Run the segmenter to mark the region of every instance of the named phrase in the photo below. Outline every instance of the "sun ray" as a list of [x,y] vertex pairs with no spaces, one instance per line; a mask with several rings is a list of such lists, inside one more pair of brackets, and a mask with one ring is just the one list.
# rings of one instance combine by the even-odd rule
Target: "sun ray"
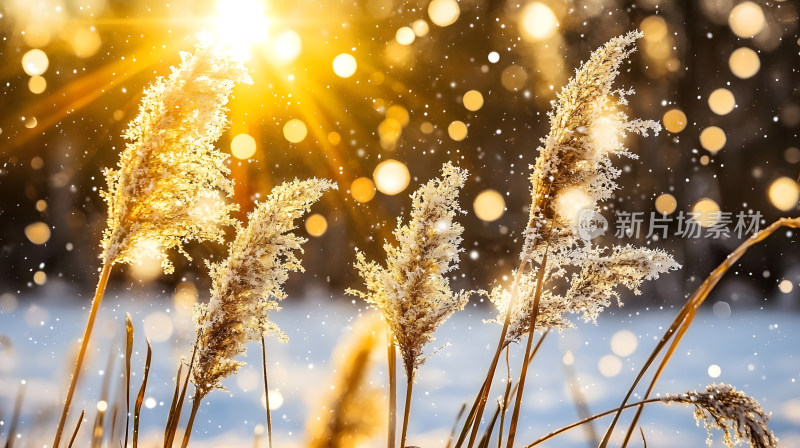
[[[5,121],[0,124],[1,129],[13,136],[0,146],[0,154],[9,155],[29,141],[41,135],[43,131],[52,127],[69,115],[73,114],[92,104],[101,97],[117,86],[161,61],[164,54],[175,54],[177,44],[171,44],[159,51],[150,52],[144,51],[133,53],[141,56],[120,58],[70,82],[52,94],[39,98],[22,109],[17,115],[4,117]],[[24,126],[19,117],[36,117],[37,126],[29,129]]]

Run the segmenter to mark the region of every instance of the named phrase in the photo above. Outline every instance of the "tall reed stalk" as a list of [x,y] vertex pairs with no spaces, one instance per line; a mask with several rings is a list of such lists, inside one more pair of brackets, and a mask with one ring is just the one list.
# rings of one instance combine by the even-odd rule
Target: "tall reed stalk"
[[160,259],[165,272],[172,272],[172,265],[164,254],[167,249],[176,248],[185,254],[182,245],[189,240],[222,240],[225,226],[232,224],[230,214],[237,206],[225,203],[224,196],[232,196],[234,186],[226,176],[229,171],[225,164],[227,157],[212,146],[227,126],[225,108],[236,82],[250,82],[242,63],[234,59],[227,50],[203,41],[196,46],[195,54],[181,53],[182,63],[166,78],[159,78],[145,90],[139,113],[125,132],[127,143],[116,169],[106,169],[107,190],[102,194],[108,206],[108,220],[102,243],[102,267],[98,284],[54,439],[53,448],[58,448],[83,365],[93,328],[113,266],[119,263],[135,263],[148,253]]
[[234,359],[246,352],[246,342],[259,340],[268,335],[276,335],[283,343],[289,339],[269,318],[271,312],[280,310],[278,302],[287,296],[282,287],[291,271],[303,271],[298,256],[306,239],[294,235],[295,221],[305,214],[326,190],[336,188],[336,184],[326,180],[310,179],[302,181],[287,182],[273,189],[264,202],[258,203],[249,215],[247,227],[237,226],[236,237],[229,247],[228,257],[220,263],[208,264],[212,281],[211,299],[208,304],[197,304],[195,311],[197,361],[191,369],[195,390],[192,407],[182,445],[188,444],[193,423],[202,400],[213,389],[221,388],[222,379],[236,373],[244,363]]
[[411,405],[411,401],[413,386],[413,376],[407,375],[406,393],[405,400],[403,420],[402,430],[401,437],[401,448],[405,448],[406,444],[405,444],[409,420]]
[[[456,448],[460,447],[471,424],[469,447],[475,442],[499,357],[505,346],[536,330],[564,329],[573,325],[566,316],[579,312],[586,321],[594,321],[601,311],[610,305],[610,298],[619,296],[616,290],[620,285],[637,292],[642,281],[657,278],[660,274],[679,267],[669,255],[661,251],[630,246],[598,247],[590,243],[598,229],[591,219],[602,211],[601,203],[608,200],[617,186],[615,180],[622,172],[613,166],[611,156],[636,158],[622,143],[628,132],[645,136],[651,131],[657,133],[660,127],[656,122],[629,118],[621,109],[632,90],[613,89],[621,65],[634,50],[633,45],[641,33],[633,32],[613,39],[595,51],[557,96],[550,118],[550,131],[540,148],[531,177],[532,203],[518,270],[513,272],[510,292],[501,285],[489,293],[499,312],[495,322],[503,323],[498,346],[476,402],[475,411],[470,413]],[[509,430],[508,447],[513,447],[527,371],[527,359],[533,343],[529,336],[521,369],[520,384]],[[555,293],[560,282],[567,292],[563,296]]]
[[111,268],[110,264],[104,263],[94,298],[93,300],[84,334],[78,354],[75,367],[72,373],[66,397],[57,427],[53,447],[56,448],[59,446],[67,416],[71,405],[74,393],[78,380],[96,317],[109,279]]

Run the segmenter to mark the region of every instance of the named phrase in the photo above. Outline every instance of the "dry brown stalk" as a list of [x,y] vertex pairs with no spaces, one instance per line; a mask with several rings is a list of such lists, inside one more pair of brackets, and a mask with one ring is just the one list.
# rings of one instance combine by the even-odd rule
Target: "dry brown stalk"
[[[656,346],[643,366],[623,400],[620,408],[624,407],[646,372],[667,344],[672,341],[652,379],[645,394],[645,400],[649,397],[657,381],[676,349],[682,337],[688,329],[701,305],[720,280],[727,272],[747,251],[751,247],[761,242],[781,227],[800,228],[800,217],[794,218],[781,218],[747,239],[731,253],[726,258],[703,282],[688,299]],[[611,434],[622,412],[618,410],[600,445],[604,448],[609,442]],[[634,426],[642,412],[642,407],[639,407],[631,425]]]
[[[669,255],[662,251],[630,246],[592,247],[592,217],[601,213],[600,203],[608,200],[617,186],[615,180],[622,172],[612,165],[611,156],[637,158],[624,146],[623,139],[629,133],[647,136],[650,131],[657,133],[661,125],[649,120],[630,119],[621,110],[632,90],[614,90],[614,83],[621,65],[634,50],[634,42],[642,33],[633,32],[613,39],[595,51],[558,95],[550,119],[550,132],[544,140],[532,174],[532,204],[519,268],[513,272],[510,292],[500,285],[491,292],[490,298],[498,308],[498,316],[494,321],[502,324],[501,338],[482,389],[476,412],[467,421],[473,425],[469,445],[473,447],[500,352],[506,345],[537,329],[564,329],[572,325],[567,316],[572,313],[582,314],[585,321],[594,321],[602,310],[610,305],[612,298],[620,299],[616,288],[623,286],[637,293],[642,282],[679,267]],[[518,417],[518,407],[514,407],[507,446],[512,447]],[[557,283],[566,284],[566,293],[562,296],[553,292]],[[523,364],[520,382],[524,384],[526,370]],[[525,360],[532,344],[529,339]],[[521,400],[521,389],[516,401]]]
[[244,66],[225,49],[201,41],[193,54],[183,52],[181,64],[166,78],[160,78],[146,89],[137,117],[131,122],[125,134],[129,141],[122,152],[117,170],[107,169],[105,175],[108,186],[103,196],[108,205],[107,225],[102,243],[102,269],[79,352],[53,442],[53,448],[58,448],[90,339],[95,320],[114,264],[137,262],[145,251],[161,259],[164,270],[171,273],[172,265],[164,254],[165,249],[175,248],[185,254],[182,245],[189,240],[222,240],[225,227],[233,222],[229,215],[237,206],[225,202],[224,197],[232,195],[233,187],[227,176],[226,156],[212,146],[227,126],[226,105],[236,82],[250,82]]

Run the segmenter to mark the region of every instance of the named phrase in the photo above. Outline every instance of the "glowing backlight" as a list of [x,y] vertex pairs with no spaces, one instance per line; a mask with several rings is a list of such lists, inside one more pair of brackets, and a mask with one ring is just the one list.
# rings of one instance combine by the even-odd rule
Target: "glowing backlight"
[[219,0],[217,4],[218,14],[214,22],[215,31],[221,42],[230,45],[231,49],[236,56],[246,60],[250,58],[250,50],[253,44],[266,41],[268,34],[269,20],[266,15],[266,5],[260,0]]

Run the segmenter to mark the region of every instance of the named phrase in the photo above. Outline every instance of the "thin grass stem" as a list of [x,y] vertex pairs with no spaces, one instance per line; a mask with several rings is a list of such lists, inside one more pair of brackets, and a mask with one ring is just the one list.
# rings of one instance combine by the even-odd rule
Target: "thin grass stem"
[[[479,444],[479,448],[488,448],[490,440],[497,422],[500,412],[500,407],[498,406],[495,411]],[[502,426],[501,429],[502,432]]]
[[91,443],[91,448],[101,448],[103,439],[106,434],[104,427],[105,417],[108,410],[110,382],[113,376],[112,371],[114,367],[115,355],[113,348],[115,344],[113,341],[109,350],[107,362],[100,391],[99,402],[106,402],[106,408],[102,409],[98,408],[92,433],[93,435]]
[[263,375],[265,391],[266,411],[267,423],[268,443],[268,447],[272,448],[272,434],[271,415],[269,397],[269,391],[267,371],[266,348],[265,338],[262,334],[261,342],[262,352],[262,359]]
[[407,376],[407,384],[405,401],[403,422],[402,429],[401,438],[401,442],[400,447],[405,448],[405,444],[410,413],[411,401],[413,386],[413,376],[410,372]]
[[500,420],[500,429],[498,433],[498,441],[497,448],[502,448],[503,435],[503,431],[505,426],[505,418],[510,396],[512,383],[510,365],[509,358],[510,346],[507,346],[505,352],[506,352],[505,356],[507,372],[507,381],[505,393],[503,398],[502,405]]
[[142,384],[138,393],[134,409],[134,417],[133,440],[133,448],[137,448],[138,444],[138,439],[141,407],[143,403],[148,379],[152,355],[152,350],[148,339],[146,337],[147,346],[147,350],[145,366]]
[[179,368],[175,377],[176,384],[172,400],[170,405],[167,422],[164,435],[164,448],[167,448],[170,439],[170,435],[173,427],[173,423],[175,415],[175,411],[181,388],[181,384],[183,361],[179,362]]
[[524,448],[531,448],[544,442],[562,433],[574,428],[619,411],[634,407],[657,402],[663,402],[663,398],[654,398],[628,404],[622,407],[609,410],[588,417],[552,432],[538,439]]
[[126,379],[125,400],[126,411],[125,418],[126,423],[125,430],[125,437],[123,446],[127,448],[128,443],[130,416],[130,391],[131,369],[131,361],[134,337],[134,330],[130,314],[126,313],[126,335],[125,358],[125,381]]
[[[509,312],[506,313],[497,348],[483,384],[479,393],[479,397],[476,401],[477,406],[473,408],[468,416],[463,430],[455,448],[460,448],[464,441],[467,432],[472,427],[468,446],[471,448],[474,444],[491,387],[494,374],[501,354],[506,345],[506,337],[510,323],[511,311],[516,306],[519,287],[518,275],[513,282],[511,296],[508,307]],[[521,261],[518,272],[523,272],[528,263],[527,257]]]
[[[169,430],[168,444],[165,439],[165,448],[171,447],[174,441],[181,415],[189,382],[194,366],[194,362],[197,351],[197,344],[195,344],[188,368],[186,376],[182,386],[181,393],[173,411],[171,411],[171,425]],[[176,381],[180,384],[180,367]]]
[[187,448],[192,431],[193,424],[202,399],[196,392],[195,394],[191,412],[183,437],[181,448]]
[[533,310],[529,325],[528,339],[519,381],[518,384],[518,389],[515,400],[515,404],[510,425],[507,444],[507,448],[513,448],[519,416],[521,409],[521,401],[523,394],[528,369],[530,362],[533,338],[535,333],[535,323],[538,316],[539,308],[539,303],[542,291],[547,260],[547,253],[545,253],[537,276],[537,282],[534,295]]
[[53,448],[58,448],[61,440],[66,420],[80,374],[94,324],[108,281],[111,271],[112,263],[104,263],[102,269],[95,294],[84,334],[75,367],[72,374],[63,409],[57,427],[53,444]]
[[15,401],[13,412],[10,422],[5,448],[13,448],[16,433],[21,414],[21,410],[25,392],[26,384],[22,383],[19,388]]
[[451,448],[452,443],[455,436],[455,433],[459,422],[466,409],[466,403],[463,403],[457,415],[455,420],[449,437],[445,448]]
[[85,410],[82,410],[70,440],[67,448],[72,448],[75,440],[80,428],[85,414]]
[[396,348],[394,340],[389,334],[388,355],[389,392],[388,438],[387,444],[389,448],[395,448],[396,432],[396,393],[397,382],[396,367]]

